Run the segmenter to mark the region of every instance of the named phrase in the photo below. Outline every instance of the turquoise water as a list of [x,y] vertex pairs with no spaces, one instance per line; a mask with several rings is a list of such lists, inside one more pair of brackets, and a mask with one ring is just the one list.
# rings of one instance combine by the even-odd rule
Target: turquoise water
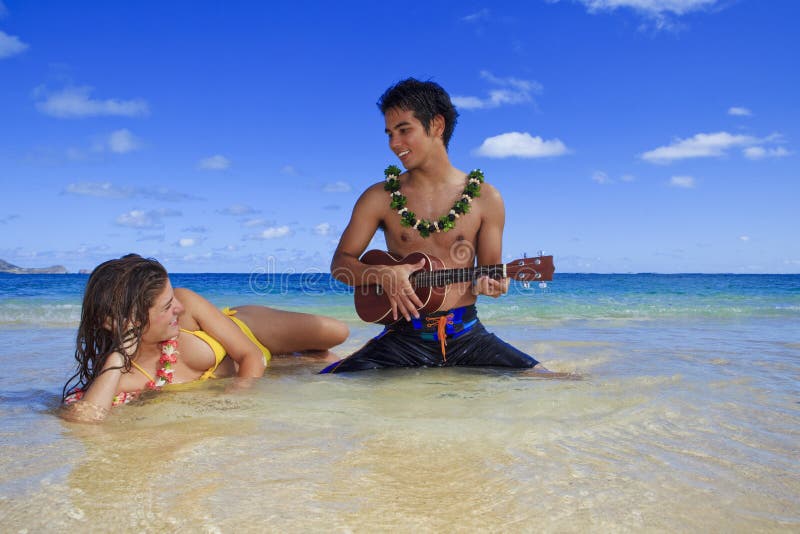
[[[514,286],[506,297],[479,301],[480,314],[489,329],[543,361],[551,369],[579,373],[583,380],[542,380],[511,372],[459,369],[399,370],[330,377],[315,374],[325,363],[303,357],[278,358],[250,391],[231,393],[223,379],[186,391],[163,393],[117,410],[100,428],[68,424],[53,415],[63,383],[69,374],[85,275],[0,276],[0,444],[0,516],[11,530],[69,530],[77,528],[130,531],[339,530],[652,531],[797,531],[800,527],[800,327],[800,275],[610,275],[558,274],[546,288]],[[328,314],[349,322],[352,337],[335,351],[343,357],[381,330],[357,321],[349,291],[325,275],[267,275],[172,274],[173,285],[193,288],[220,306],[250,303]]]
[[[532,321],[551,321],[621,319],[656,320],[692,317],[729,319],[770,318],[791,320],[800,316],[800,275],[723,275],[689,274],[670,275],[648,274],[627,275],[559,274],[545,289],[535,285],[528,288],[514,282],[509,293],[502,301],[486,303],[488,310],[482,315],[494,317],[499,321],[523,324]],[[254,303],[288,308],[319,311],[346,320],[355,320],[351,290],[324,274],[269,275],[253,274],[172,274],[172,285],[190,287],[219,305]],[[25,325],[45,327],[76,326],[80,315],[80,299],[87,275],[53,275],[19,276],[0,274],[0,326]]]

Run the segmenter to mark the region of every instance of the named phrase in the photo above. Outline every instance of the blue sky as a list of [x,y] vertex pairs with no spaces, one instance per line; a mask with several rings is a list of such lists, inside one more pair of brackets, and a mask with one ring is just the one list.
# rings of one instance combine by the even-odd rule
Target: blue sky
[[357,196],[396,160],[389,150],[376,100],[389,85],[408,76],[437,81],[450,92],[461,114],[450,147],[451,161],[465,172],[478,167],[504,195],[507,213],[504,254],[507,260],[542,250],[553,255],[560,272],[800,272],[799,204],[800,110],[798,99],[800,1],[790,0],[537,0],[496,2],[201,2],[0,1],[0,258],[28,268],[61,264],[73,272],[131,251],[158,258],[173,272],[325,271]]

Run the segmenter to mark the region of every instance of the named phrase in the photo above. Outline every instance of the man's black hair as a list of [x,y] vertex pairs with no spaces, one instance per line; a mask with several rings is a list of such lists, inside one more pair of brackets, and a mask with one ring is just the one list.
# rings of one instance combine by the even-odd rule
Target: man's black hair
[[431,122],[436,115],[442,115],[445,121],[445,125],[442,138],[446,150],[457,121],[458,113],[453,105],[447,92],[437,83],[430,81],[422,82],[413,78],[408,78],[397,83],[385,91],[376,104],[384,115],[389,109],[396,108],[413,112],[414,116],[422,123],[426,133],[430,132]]

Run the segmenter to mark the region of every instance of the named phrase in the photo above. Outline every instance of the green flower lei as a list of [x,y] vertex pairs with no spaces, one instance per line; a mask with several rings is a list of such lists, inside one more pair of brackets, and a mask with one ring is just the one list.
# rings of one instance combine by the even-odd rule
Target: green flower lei
[[448,213],[433,221],[429,221],[425,219],[418,219],[415,214],[406,207],[407,199],[400,191],[400,185],[399,176],[402,172],[397,166],[391,165],[385,169],[386,182],[383,188],[389,192],[391,200],[390,207],[398,212],[401,218],[401,225],[416,229],[423,238],[428,238],[432,232],[446,232],[454,228],[456,219],[470,211],[470,205],[473,199],[480,196],[481,185],[484,181],[484,176],[482,171],[478,169],[471,171],[467,177],[467,182],[460,198],[455,203]]

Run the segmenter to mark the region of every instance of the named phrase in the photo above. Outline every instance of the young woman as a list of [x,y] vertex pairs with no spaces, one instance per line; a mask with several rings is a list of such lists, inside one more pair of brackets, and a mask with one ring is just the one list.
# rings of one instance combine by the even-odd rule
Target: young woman
[[128,402],[147,389],[158,389],[171,383],[181,383],[217,377],[257,378],[263,375],[271,354],[326,350],[343,342],[350,332],[344,323],[328,317],[283,311],[251,305],[221,310],[190,289],[172,288],[166,270],[158,261],[131,254],[101,264],[92,272],[85,289],[76,350],[77,370],[64,387],[63,398],[65,405],[62,415],[71,421],[102,422],[112,406]]

